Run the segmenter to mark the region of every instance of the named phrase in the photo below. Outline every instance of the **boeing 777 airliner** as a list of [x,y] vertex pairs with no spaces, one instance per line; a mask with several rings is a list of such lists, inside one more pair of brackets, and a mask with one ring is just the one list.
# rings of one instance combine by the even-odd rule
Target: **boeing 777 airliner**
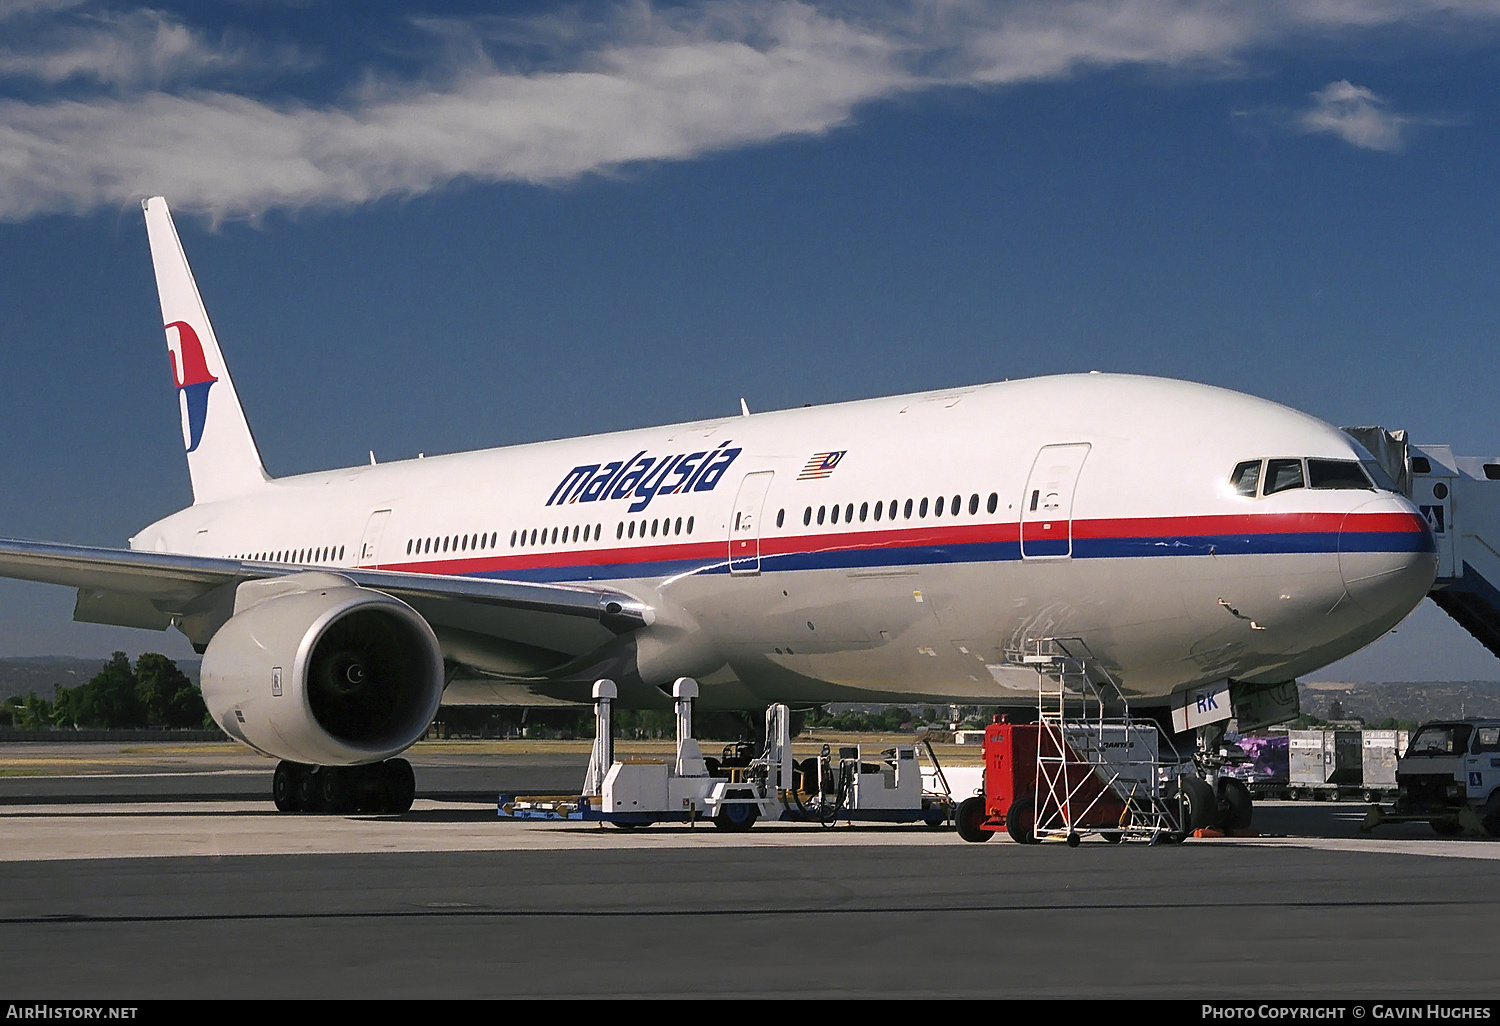
[[1353,438],[1309,415],[1232,391],[1179,381],[1110,374],[1065,375],[712,420],[272,479],[265,471],[163,198],[143,204],[194,495],[193,505],[139,531],[126,551],[18,541],[0,542],[0,575],[77,587],[76,620],[183,632],[203,655],[202,693],[227,733],[282,763],[278,794],[316,767],[342,767],[399,809],[410,805],[411,767],[396,757],[425,732],[448,686],[511,700],[587,699],[594,679],[615,679],[623,704],[666,707],[674,678],[697,678],[704,706],[728,709],[852,700],[994,702],[1035,690],[1033,673],[1016,678],[1006,655],[1041,637],[1077,637],[1138,704],[1165,704],[1181,690],[1226,680],[1247,684],[1286,682],[1355,651],[1395,626],[1426,594],[1437,570],[1433,539],[1422,517]]

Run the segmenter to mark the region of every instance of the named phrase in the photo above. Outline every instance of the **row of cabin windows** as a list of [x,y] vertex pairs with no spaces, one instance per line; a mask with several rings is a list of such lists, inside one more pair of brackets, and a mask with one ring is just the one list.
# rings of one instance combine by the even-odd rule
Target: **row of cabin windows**
[[[510,544],[512,548],[526,547],[541,544],[550,544],[598,541],[602,536],[602,524],[561,527],[512,531]],[[690,534],[694,531],[695,517],[677,518],[674,522],[671,518],[635,521],[617,523],[616,539]]]
[[494,548],[498,541],[498,532],[451,536],[431,537],[419,539],[409,539],[406,546],[406,555],[422,555],[437,553],[477,551]]
[[[513,530],[508,541],[511,549],[550,545],[597,541],[603,537],[603,526],[597,523],[593,525],[581,525]],[[407,540],[406,555],[422,555],[489,550],[498,546],[499,534],[495,533],[434,537]],[[617,523],[616,538],[650,537],[689,534],[694,531],[695,517],[677,518],[674,522],[671,518]]]
[[513,531],[510,538],[510,548],[534,546],[540,544],[553,544],[597,540],[602,533],[602,525],[575,525],[571,527],[559,527]]
[[[914,499],[881,501],[861,503],[857,510],[852,502],[844,505],[820,506],[815,510],[810,506],[806,507],[803,518],[803,526],[811,526],[815,518],[817,525],[823,525],[826,521],[832,524],[853,523],[857,517],[860,523],[875,521],[920,518],[926,518],[930,512],[935,518],[946,515],[959,516],[966,506],[961,495]],[[978,514],[981,502],[979,494],[974,492],[967,501],[967,513],[972,516]],[[988,514],[994,514],[998,507],[998,494],[991,492],[984,504]],[[785,509],[778,511],[776,522],[778,528],[784,527]]]
[[257,561],[295,564],[336,562],[344,559],[345,548],[341,546],[327,546],[315,548],[302,548],[294,550],[277,550],[239,554],[232,558]]
[[[649,537],[691,534],[694,528],[695,518],[691,516],[685,520],[679,516],[674,522],[672,518],[654,519],[649,522]],[[616,539],[644,538],[648,537],[648,520],[641,519],[638,528],[635,521],[617,523]]]
[[1334,490],[1374,490],[1377,486],[1394,491],[1396,486],[1376,463],[1347,460],[1308,458],[1274,458],[1241,462],[1235,468],[1229,481],[1237,494],[1248,497],[1267,496],[1280,492],[1303,488]]

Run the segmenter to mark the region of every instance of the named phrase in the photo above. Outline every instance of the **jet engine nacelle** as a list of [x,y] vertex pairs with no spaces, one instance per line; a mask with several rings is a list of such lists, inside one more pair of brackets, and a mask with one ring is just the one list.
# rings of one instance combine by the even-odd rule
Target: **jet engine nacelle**
[[237,590],[234,613],[211,638],[201,665],[202,694],[213,717],[227,733],[263,753],[289,761],[313,765],[346,766],[382,761],[404,750],[422,736],[437,712],[444,685],[443,657],[431,627],[414,609],[392,596],[356,586],[336,574],[309,573],[241,584]]

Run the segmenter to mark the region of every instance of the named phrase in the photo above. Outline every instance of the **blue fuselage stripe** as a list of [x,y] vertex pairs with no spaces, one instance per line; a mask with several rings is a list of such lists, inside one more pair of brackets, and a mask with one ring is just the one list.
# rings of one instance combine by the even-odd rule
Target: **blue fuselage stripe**
[[[1303,554],[1350,552],[1394,554],[1433,551],[1430,537],[1418,532],[1343,533],[1328,532],[1178,537],[1078,538],[1071,541],[1071,556],[1076,559],[1112,559],[1175,556]],[[759,569],[764,573],[816,570],[840,570],[927,565],[1019,562],[1022,558],[1020,541],[816,550],[762,555]],[[686,574],[728,574],[727,544],[725,557],[718,559],[697,558],[601,564],[560,565],[530,568],[504,568],[472,572],[468,576],[551,583],[661,578]],[[1027,556],[1068,555],[1067,543],[1050,540],[1043,542],[1027,541]]]

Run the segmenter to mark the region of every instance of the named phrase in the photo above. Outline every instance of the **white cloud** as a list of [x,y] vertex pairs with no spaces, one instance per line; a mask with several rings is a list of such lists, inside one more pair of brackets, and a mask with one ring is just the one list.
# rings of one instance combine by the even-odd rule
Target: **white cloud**
[[217,43],[157,11],[140,10],[118,14],[98,14],[43,26],[28,33],[8,32],[6,41],[0,44],[0,77],[33,79],[53,86],[76,79],[119,88],[158,88],[170,82],[198,77],[206,73],[252,71],[263,75],[268,69],[288,70],[307,67],[308,61],[293,48],[282,46],[270,49],[226,40]]
[[1403,147],[1406,133],[1412,126],[1420,124],[1442,124],[1442,120],[1399,114],[1389,109],[1387,103],[1370,89],[1341,80],[1329,84],[1312,95],[1312,106],[1296,115],[1293,123],[1302,131],[1308,133],[1330,133],[1357,147],[1387,152],[1399,151]]
[[[12,59],[43,61],[33,73],[54,82],[83,74],[116,87],[110,95],[43,102],[0,101],[0,219],[21,219],[51,211],[84,211],[162,192],[178,207],[221,217],[255,216],[269,209],[349,205],[432,190],[454,180],[560,182],[642,161],[674,160],[791,136],[824,133],[851,120],[860,104],[942,85],[985,86],[1060,78],[1097,69],[1139,66],[1232,68],[1255,48],[1304,37],[1385,25],[1500,19],[1500,2],[1428,0],[1274,0],[1252,3],[1176,0],[1082,0],[994,4],[971,0],[918,0],[821,8],[787,1],[707,0],[699,5],[658,10],[639,2],[580,26],[575,12],[532,23],[506,19],[508,42],[526,38],[529,23],[548,55],[533,71],[506,68],[485,57],[485,26],[443,21],[444,58],[418,81],[403,81],[373,73],[340,103],[317,105],[160,84],[208,68],[213,48],[172,22],[153,35],[140,14],[113,24],[122,51],[111,57],[107,46],[79,47],[95,57],[71,64],[57,53],[12,54]],[[1333,102],[1317,130],[1378,142],[1394,116],[1372,98]]]

